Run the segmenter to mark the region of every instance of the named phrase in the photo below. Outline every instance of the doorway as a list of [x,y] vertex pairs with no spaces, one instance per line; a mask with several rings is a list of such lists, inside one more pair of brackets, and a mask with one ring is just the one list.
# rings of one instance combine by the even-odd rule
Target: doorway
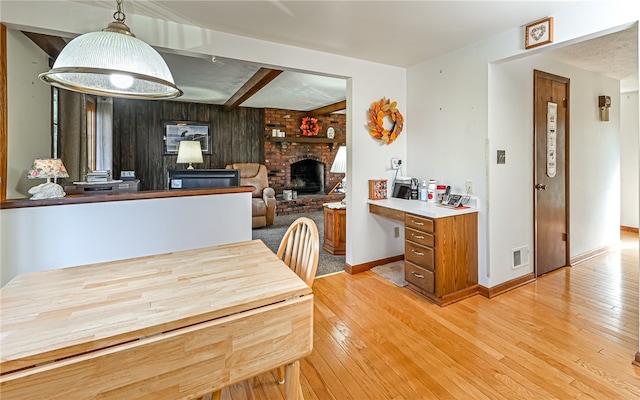
[[534,268],[536,277],[565,266],[569,265],[569,214],[568,210],[569,198],[569,91],[570,79],[540,71],[534,70],[534,212]]

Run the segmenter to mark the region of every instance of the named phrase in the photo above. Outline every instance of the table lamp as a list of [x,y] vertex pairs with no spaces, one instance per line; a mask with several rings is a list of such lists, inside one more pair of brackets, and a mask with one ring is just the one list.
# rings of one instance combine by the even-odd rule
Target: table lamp
[[52,198],[60,198],[65,196],[66,194],[60,185],[51,181],[51,179],[70,177],[65,167],[60,159],[41,158],[43,159],[36,159],[28,173],[27,178],[29,179],[46,178],[47,182],[31,188],[28,192],[33,195],[30,199],[34,200]]
[[188,163],[189,165],[186,169],[194,169],[192,163],[203,163],[203,158],[202,154],[201,145],[199,141],[188,141],[184,140],[179,142],[179,146],[177,159],[177,163]]
[[346,146],[340,146],[338,150],[330,171],[332,173],[344,173],[345,175],[343,179],[342,178],[342,183],[343,191],[346,190],[346,183],[347,161],[347,151]]

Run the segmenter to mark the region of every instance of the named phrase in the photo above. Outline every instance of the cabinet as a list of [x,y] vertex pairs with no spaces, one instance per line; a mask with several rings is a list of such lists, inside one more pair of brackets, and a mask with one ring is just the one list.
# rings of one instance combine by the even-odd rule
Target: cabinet
[[477,260],[478,256],[477,245],[477,213],[471,213],[440,218],[431,218],[405,213],[404,219],[405,231],[405,279],[408,283],[409,288],[433,301],[442,307],[477,293],[478,288],[477,281]]
[[346,255],[346,208],[331,208],[325,205],[323,208],[324,210],[324,226],[323,249],[333,255]]

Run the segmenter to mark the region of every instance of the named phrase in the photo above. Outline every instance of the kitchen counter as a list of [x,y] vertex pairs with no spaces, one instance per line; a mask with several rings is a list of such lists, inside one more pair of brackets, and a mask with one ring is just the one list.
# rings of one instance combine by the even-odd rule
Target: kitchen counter
[[417,200],[410,200],[395,198],[387,198],[389,199],[375,200],[368,200],[367,204],[394,210],[431,218],[441,218],[477,212],[477,210],[475,198],[471,198],[467,206],[456,208],[452,208],[444,207],[435,203],[431,203]]

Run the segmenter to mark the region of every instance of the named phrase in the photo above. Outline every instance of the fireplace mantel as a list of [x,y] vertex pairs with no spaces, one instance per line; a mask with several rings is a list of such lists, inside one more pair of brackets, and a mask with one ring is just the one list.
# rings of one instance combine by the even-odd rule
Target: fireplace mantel
[[268,141],[276,143],[302,143],[329,144],[330,149],[333,150],[334,145],[346,145],[344,142],[337,139],[333,139],[322,137],[274,137],[270,136],[265,139]]

